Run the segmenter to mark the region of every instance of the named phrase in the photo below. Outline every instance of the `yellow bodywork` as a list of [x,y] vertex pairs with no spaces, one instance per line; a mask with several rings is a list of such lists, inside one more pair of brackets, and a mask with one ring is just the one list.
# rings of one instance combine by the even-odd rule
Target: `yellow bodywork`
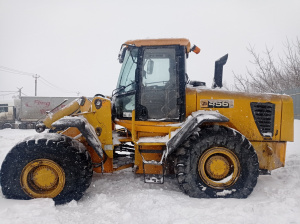
[[[193,112],[201,110],[217,110],[229,119],[229,122],[217,124],[235,129],[244,135],[252,144],[255,149],[258,156],[260,169],[272,170],[284,166],[285,161],[286,141],[293,141],[293,124],[294,120],[293,113],[293,105],[292,98],[288,96],[271,94],[254,94],[216,90],[200,87],[194,87],[187,85],[185,93],[186,117],[190,116]],[[135,164],[137,173],[143,173],[143,164],[142,155],[147,160],[154,160],[159,161],[162,155],[162,151],[166,148],[166,141],[141,141],[146,137],[165,137],[170,138],[172,132],[179,128],[182,124],[178,123],[154,121],[135,121],[134,110],[132,113],[133,120],[117,120],[112,121],[112,103],[109,98],[96,96],[92,101],[86,99],[84,104],[80,105],[77,101],[73,101],[71,104],[52,115],[48,115],[44,123],[49,129],[53,122],[66,115],[83,116],[94,129],[105,153],[104,171],[101,167],[93,168],[97,172],[112,172],[119,169],[113,167],[113,151],[115,147],[122,143],[133,143],[135,148]],[[253,116],[250,104],[251,102],[262,103],[270,103],[275,104],[274,127],[274,134],[271,136],[262,136],[257,126]],[[172,39],[155,39],[127,41],[124,45],[147,46],[180,45],[186,47],[186,54],[190,53],[191,47],[189,39],[179,38]],[[80,134],[78,128],[70,128],[62,132],[62,134],[74,137],[80,141],[86,146],[92,157],[92,161],[99,164],[102,160],[93,149]],[[225,100],[232,103],[232,106],[228,108],[207,108],[205,102],[211,100]],[[129,131],[125,137],[114,139],[112,134],[115,129],[115,124],[125,127]],[[161,167],[157,166],[149,166],[148,168],[144,167],[146,173],[162,173]],[[216,161],[223,164],[226,168],[226,164],[222,158],[216,157]],[[218,173],[214,169],[212,165],[212,173]],[[147,153],[147,151],[153,151],[158,153]],[[143,150],[144,155],[140,154]]]
[[[77,113],[76,116],[83,116],[94,129],[102,146],[102,147],[105,152],[105,162],[103,167],[105,172],[113,172],[113,150],[114,148],[112,134],[113,129],[113,125],[111,119],[111,103],[110,99],[103,97],[94,97],[92,101],[86,99],[84,105],[79,106],[80,113]],[[89,152],[92,158],[92,163],[100,163],[102,160],[97,154],[91,146],[89,146],[85,139],[81,137],[77,139],[84,144]],[[71,127],[61,133],[71,137],[75,137],[80,135],[80,131],[76,128]],[[101,166],[94,168],[94,172],[102,172]],[[100,106],[96,106],[97,103],[101,104]]]
[[66,106],[57,111],[56,113],[52,114],[53,113],[48,114],[44,120],[43,121],[44,125],[48,128],[51,128],[51,124],[64,116],[69,115],[70,115],[76,112],[80,107],[78,100],[74,100]]
[[[92,101],[85,98],[82,105],[79,104],[80,100],[76,100],[72,102],[68,105],[57,112],[53,114],[49,114],[43,121],[47,128],[51,128],[51,124],[61,118],[65,116],[73,115],[74,116],[83,116],[92,127],[97,135],[102,147],[105,152],[104,158],[105,162],[103,167],[105,172],[113,172],[113,148],[114,150],[113,140],[112,136],[113,126],[111,118],[111,100],[107,98],[103,97],[94,97]],[[81,136],[80,132],[76,127],[71,127],[61,132],[61,134],[75,138],[79,141],[85,145],[90,154],[92,158],[93,163],[99,164],[102,160],[97,154],[91,146],[89,146],[85,138]],[[94,168],[94,172],[102,172],[101,166]]]
[[[293,115],[293,103],[291,97],[283,95],[269,94],[253,94],[237,92],[232,92],[221,90],[215,90],[204,88],[186,87],[186,117],[199,110],[217,110],[229,119],[229,122],[219,124],[235,129],[244,135],[252,144],[256,151],[258,156],[260,169],[272,170],[284,166],[285,162],[286,142],[293,141],[294,136],[293,131],[294,118]],[[170,122],[136,121],[122,120],[124,121],[116,121],[116,123],[125,127],[133,132],[135,142],[137,142],[136,147],[139,147],[138,139],[142,137],[164,136],[175,130]],[[263,137],[260,133],[255,122],[250,106],[250,102],[269,103],[275,104],[274,131],[274,136],[270,137]],[[205,99],[224,100],[233,100],[234,104],[233,108],[209,108],[201,107],[200,101]],[[158,143],[154,147],[154,142],[142,143],[142,147],[147,148],[151,150],[155,148],[163,150],[166,144]],[[143,162],[138,150],[136,150],[135,164],[140,168]],[[161,156],[159,153],[151,155],[154,159],[158,160]],[[142,172],[142,169],[137,169],[138,174]]]
[[[258,156],[260,169],[272,170],[284,166],[285,161],[286,141],[293,141],[293,106],[292,99],[288,96],[269,94],[252,94],[219,90],[213,90],[205,88],[197,88],[188,86],[186,89],[186,117],[199,110],[217,110],[229,119],[229,122],[219,124],[238,130],[241,133],[251,142],[256,151]],[[159,161],[162,155],[161,153],[166,147],[166,142],[144,142],[139,140],[145,137],[159,137],[170,136],[173,131],[180,128],[180,124],[168,122],[141,121],[129,120],[115,120],[115,124],[121,125],[130,131],[131,135],[113,142],[113,133],[114,125],[111,119],[111,100],[103,97],[95,97],[92,101],[86,100],[84,105],[80,106],[75,100],[71,105],[55,114],[46,118],[46,125],[51,127],[51,123],[70,112],[81,111],[75,115],[85,117],[95,130],[102,145],[105,155],[104,172],[112,172],[117,169],[113,167],[113,153],[114,147],[123,142],[133,142],[135,146],[135,164],[137,173],[143,173],[143,162],[140,150],[147,152],[144,150],[158,150],[158,153],[144,153],[144,160],[154,160]],[[275,104],[274,136],[270,137],[263,137],[259,131],[254,120],[250,106],[250,102],[270,102]],[[218,99],[233,100],[235,105],[231,108],[214,108],[208,109],[201,106],[200,101],[207,99]],[[102,161],[92,148],[88,145],[86,141],[82,136],[77,139],[85,144],[92,157],[93,163],[99,163]],[[72,137],[77,137],[80,133],[77,128],[70,128],[61,133]],[[144,167],[146,172],[153,173],[162,173],[161,167],[157,166],[147,166],[150,168]],[[94,102],[101,100],[101,107],[97,109]],[[101,166],[93,169],[96,172],[102,172]]]
[[[187,98],[193,98],[196,94],[196,100],[187,102],[187,105],[190,105],[190,109],[200,110],[207,109],[202,107],[201,106],[200,101],[204,99],[220,99],[233,100],[234,104],[233,108],[225,108],[211,109],[213,110],[217,110],[229,119],[229,122],[219,125],[224,125],[233,128],[243,134],[253,145],[258,155],[260,169],[272,170],[284,166],[285,162],[286,141],[293,141],[294,137],[293,130],[294,119],[293,112],[293,103],[291,97],[282,95],[270,94],[255,94],[236,92],[232,92],[220,90],[203,89],[189,88]],[[250,105],[251,102],[267,103],[271,103],[275,104],[274,131],[274,135],[271,137],[263,137],[260,133],[255,122]]]

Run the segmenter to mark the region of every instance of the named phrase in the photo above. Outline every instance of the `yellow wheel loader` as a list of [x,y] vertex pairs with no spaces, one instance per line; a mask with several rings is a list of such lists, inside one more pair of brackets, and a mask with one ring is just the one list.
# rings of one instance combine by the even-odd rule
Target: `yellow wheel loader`
[[293,141],[293,103],[291,97],[285,95],[265,94],[252,94],[222,90],[222,71],[228,54],[216,61],[213,88],[207,88],[204,82],[189,80],[186,70],[187,58],[191,52],[200,53],[199,47],[191,45],[188,39],[149,39],[128,41],[123,44],[118,57],[122,67],[116,88],[109,97],[98,94],[92,99],[81,97],[55,113],[49,113],[43,121],[37,124],[36,129],[40,134],[27,138],[13,147],[4,160],[1,170],[1,187],[5,198],[25,199],[46,197],[51,198],[58,204],[80,199],[90,184],[93,172],[102,173],[110,173],[130,167],[138,174],[142,175],[146,183],[163,183],[165,174],[175,174],[182,191],[191,197],[204,198],[245,198],[250,195],[256,185],[259,174],[268,174],[270,171],[285,166],[286,141]]

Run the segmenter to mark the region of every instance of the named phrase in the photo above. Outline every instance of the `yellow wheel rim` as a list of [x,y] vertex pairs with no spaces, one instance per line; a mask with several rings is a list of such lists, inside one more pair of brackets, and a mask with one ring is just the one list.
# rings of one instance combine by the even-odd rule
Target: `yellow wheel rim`
[[33,198],[53,198],[57,196],[63,189],[65,184],[65,174],[62,168],[58,164],[51,160],[45,159],[38,159],[33,161],[32,161],[25,166],[21,174],[20,181],[22,187],[26,194]]
[[237,157],[233,152],[228,149],[221,147],[215,147],[210,149],[203,153],[199,160],[198,165],[198,171],[200,176],[204,183],[213,188],[218,189],[224,189],[229,187],[233,185],[237,180],[240,174],[240,165],[239,161]]

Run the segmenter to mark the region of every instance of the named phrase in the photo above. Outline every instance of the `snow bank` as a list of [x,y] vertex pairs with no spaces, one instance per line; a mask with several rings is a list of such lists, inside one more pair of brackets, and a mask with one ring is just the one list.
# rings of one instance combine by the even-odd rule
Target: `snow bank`
[[[300,138],[300,121],[295,120],[295,143],[288,143],[286,162],[286,167],[273,171],[271,176],[260,176],[256,187],[251,195],[246,199],[197,199],[186,196],[179,190],[175,179],[167,178],[164,185],[144,184],[142,176],[133,174],[130,169],[117,172],[113,174],[95,174],[90,188],[79,202],[73,201],[67,205],[55,206],[51,199],[36,199],[28,201],[8,200],[0,193],[0,224],[25,223],[49,223],[53,224],[60,223],[66,224],[70,223],[143,223],[147,224],[158,223],[198,223],[212,224],[219,223],[245,223],[270,223],[274,224],[291,223],[300,223]],[[1,164],[6,154],[14,144],[26,137],[34,134],[34,130],[14,130],[6,129],[0,131],[0,162]]]

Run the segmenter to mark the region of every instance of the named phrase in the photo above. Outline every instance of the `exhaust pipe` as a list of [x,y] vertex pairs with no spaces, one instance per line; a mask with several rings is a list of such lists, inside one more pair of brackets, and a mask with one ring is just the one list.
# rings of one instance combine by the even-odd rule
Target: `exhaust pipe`
[[213,83],[212,87],[213,89],[218,87],[221,88],[223,86],[222,81],[223,71],[223,67],[226,63],[228,58],[228,54],[225,55],[216,61],[215,62],[215,70]]

